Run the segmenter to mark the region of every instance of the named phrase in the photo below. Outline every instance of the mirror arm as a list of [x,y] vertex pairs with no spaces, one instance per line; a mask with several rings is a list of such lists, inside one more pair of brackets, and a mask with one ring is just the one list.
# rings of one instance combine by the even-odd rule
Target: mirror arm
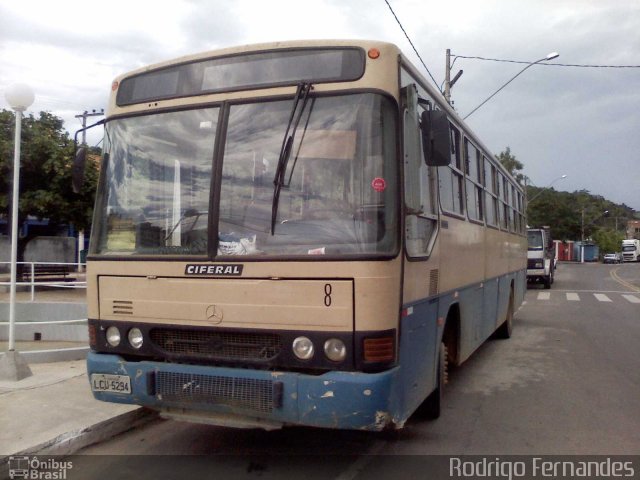
[[72,167],[72,186],[74,193],[80,193],[84,182],[84,175],[87,152],[87,146],[83,143],[79,148],[78,143],[78,134],[97,126],[105,124],[104,118],[96,123],[80,129],[75,132],[74,137],[74,150],[73,157],[74,159]]
[[78,148],[78,134],[82,132],[86,131],[97,126],[102,125],[105,123],[105,119],[103,119],[91,125],[82,128],[76,131],[74,135],[74,156]]
[[424,108],[428,110],[432,110],[432,106],[430,100],[425,99],[420,97],[418,97],[418,104],[423,106]]

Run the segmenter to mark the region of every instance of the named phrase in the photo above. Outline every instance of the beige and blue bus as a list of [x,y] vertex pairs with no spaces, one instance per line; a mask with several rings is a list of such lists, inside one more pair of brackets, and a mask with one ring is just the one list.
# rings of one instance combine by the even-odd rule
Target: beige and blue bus
[[113,83],[105,123],[104,145],[87,268],[90,351],[87,368],[94,397],[103,401],[147,406],[167,418],[217,425],[271,429],[289,425],[368,430],[399,429],[417,409],[435,418],[440,414],[448,366],[461,364],[490,337],[510,337],[514,315],[525,294],[527,252],[524,192],[477,137],[394,44],[370,41],[302,41],[238,47],[199,54],[146,67],[118,77]]

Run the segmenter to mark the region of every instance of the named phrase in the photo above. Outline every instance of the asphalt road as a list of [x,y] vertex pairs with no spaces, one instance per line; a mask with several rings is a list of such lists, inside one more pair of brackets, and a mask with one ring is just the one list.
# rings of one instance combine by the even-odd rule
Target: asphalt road
[[420,465],[412,466],[405,460],[425,455],[631,455],[640,453],[640,362],[637,355],[640,342],[640,264],[609,265],[595,264],[560,264],[551,291],[533,286],[527,293],[525,302],[516,316],[513,338],[506,340],[489,340],[461,367],[453,371],[445,395],[446,407],[440,419],[432,422],[413,417],[402,431],[382,434],[300,428],[289,428],[273,432],[230,429],[160,420],[80,452],[89,455],[108,455],[99,459],[83,457],[85,478],[102,478],[107,471],[110,478],[128,478],[135,464],[130,457],[113,457],[109,455],[208,455],[204,457],[190,457],[188,465],[175,457],[157,457],[145,470],[157,474],[203,466],[214,478],[338,478],[342,480],[357,478],[387,478],[387,474],[402,474],[409,478],[420,472]]

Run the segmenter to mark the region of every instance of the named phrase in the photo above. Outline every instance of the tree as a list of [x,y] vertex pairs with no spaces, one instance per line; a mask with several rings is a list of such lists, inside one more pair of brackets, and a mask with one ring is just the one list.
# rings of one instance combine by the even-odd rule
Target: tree
[[[580,240],[584,229],[584,239],[593,239],[603,251],[618,251],[627,221],[634,218],[635,210],[623,204],[618,205],[600,196],[594,195],[585,190],[571,192],[558,192],[551,188],[543,188],[528,186],[527,190],[529,198],[535,198],[527,206],[528,224],[533,225],[547,225],[551,226],[554,238],[562,240]],[[618,245],[613,250],[614,244]]]
[[626,237],[621,233],[611,229],[600,229],[592,234],[594,242],[599,246],[601,254],[619,252],[621,249],[622,240]]
[[[19,212],[18,225],[22,225],[29,215],[41,219],[48,219],[50,225],[73,225],[81,231],[90,227],[98,175],[97,168],[87,168],[84,186],[78,194],[73,192],[71,178],[74,148],[73,142],[63,127],[63,120],[50,113],[41,112],[37,119],[32,114],[22,120],[22,129]],[[13,111],[1,110],[0,115],[0,210],[8,213],[12,190],[12,181],[15,119]],[[23,260],[25,247],[31,237],[18,238],[18,262]],[[9,221],[9,213],[4,217]]]
[[516,180],[519,183],[523,183],[524,178],[524,174],[520,173],[523,170],[524,166],[521,162],[517,160],[515,156],[511,154],[510,147],[507,146],[505,151],[496,156],[496,158],[504,167]]

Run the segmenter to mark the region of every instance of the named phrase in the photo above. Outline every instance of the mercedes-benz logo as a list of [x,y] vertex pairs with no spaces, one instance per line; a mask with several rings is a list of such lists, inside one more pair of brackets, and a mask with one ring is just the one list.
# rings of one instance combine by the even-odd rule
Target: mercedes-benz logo
[[206,320],[213,324],[218,324],[222,322],[223,318],[223,312],[222,308],[216,305],[209,305],[206,310]]

